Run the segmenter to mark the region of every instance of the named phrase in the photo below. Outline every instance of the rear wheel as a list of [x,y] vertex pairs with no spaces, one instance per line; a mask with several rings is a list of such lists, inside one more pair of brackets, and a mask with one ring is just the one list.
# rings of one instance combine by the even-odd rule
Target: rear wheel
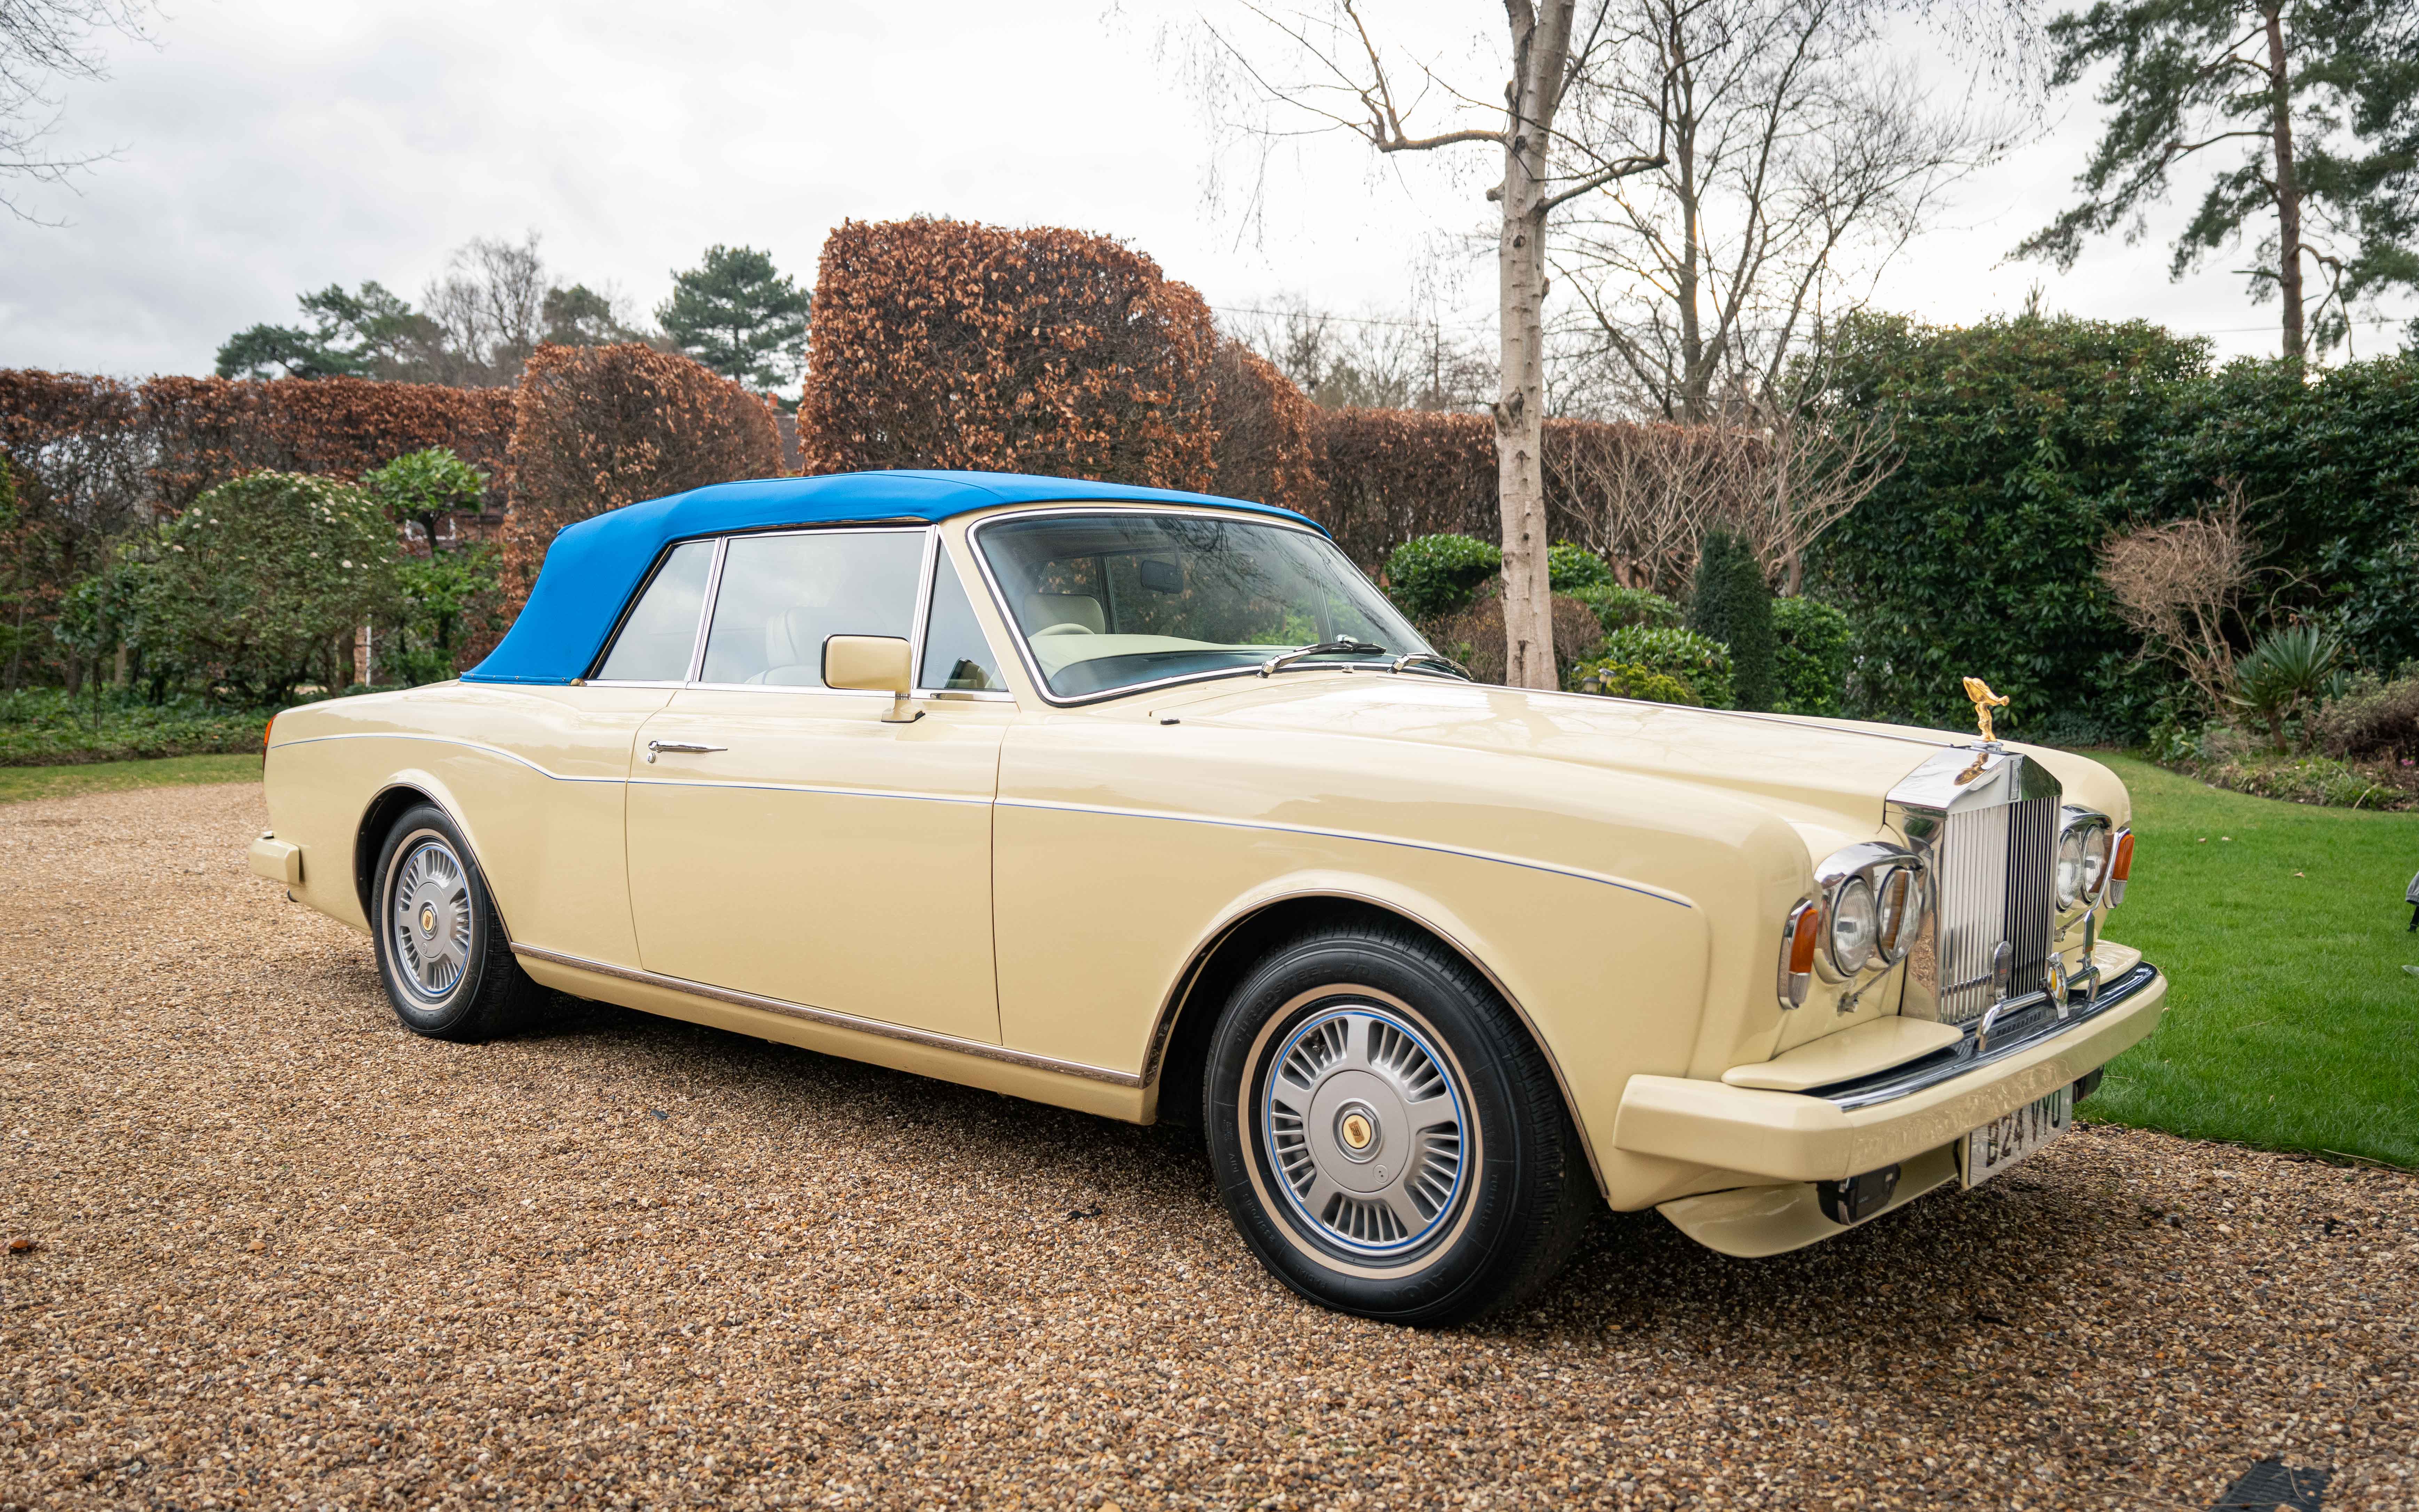
[[431,804],[404,812],[390,830],[380,854],[371,922],[384,985],[397,1018],[415,1034],[471,1041],[506,1032],[522,1023],[540,991],[517,964],[470,849],[449,816]]
[[1277,949],[1238,986],[1212,1038],[1205,1081],[1204,1126],[1224,1198],[1242,1235],[1272,1273],[1303,1296],[1344,1312],[1407,1324],[1446,1324],[1529,1298],[1561,1269],[1593,1212],[1595,1192],[1548,1065],[1502,997],[1459,958],[1412,931],[1374,927],[1307,933]]

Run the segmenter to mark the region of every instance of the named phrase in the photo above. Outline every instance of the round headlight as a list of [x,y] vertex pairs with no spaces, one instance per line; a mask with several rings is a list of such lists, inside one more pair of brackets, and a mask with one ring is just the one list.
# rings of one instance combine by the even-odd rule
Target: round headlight
[[2073,908],[2083,896],[2086,868],[2086,833],[2082,827],[2070,827],[2060,835],[2056,852],[2055,883],[2057,907],[2062,911]]
[[2108,880],[2113,841],[2111,830],[2105,825],[2094,825],[2086,830],[2084,840],[2083,898],[2088,902],[2097,903]]
[[1894,867],[1882,873],[1875,889],[1878,922],[1877,948],[1884,961],[1894,964],[1903,959],[1913,943],[1919,924],[1919,902],[1915,884],[1915,873],[1906,867]]
[[1872,888],[1862,878],[1854,878],[1841,887],[1836,896],[1829,918],[1829,952],[1833,965],[1843,975],[1852,976],[1865,968],[1872,959],[1880,925]]

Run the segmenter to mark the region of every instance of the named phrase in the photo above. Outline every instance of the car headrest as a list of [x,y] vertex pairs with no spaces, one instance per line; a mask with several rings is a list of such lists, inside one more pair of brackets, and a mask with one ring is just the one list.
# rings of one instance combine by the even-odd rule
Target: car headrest
[[1036,593],[1025,595],[1023,606],[1025,625],[1028,635],[1055,625],[1069,624],[1078,625],[1096,634],[1105,632],[1105,620],[1100,601],[1090,595]]
[[766,666],[774,668],[793,665],[820,667],[822,656],[823,624],[830,617],[828,610],[811,607],[795,607],[771,616],[765,624],[765,647]]

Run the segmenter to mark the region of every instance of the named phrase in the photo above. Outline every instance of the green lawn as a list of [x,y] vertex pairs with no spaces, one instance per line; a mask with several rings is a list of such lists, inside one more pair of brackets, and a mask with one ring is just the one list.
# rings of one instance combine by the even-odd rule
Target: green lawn
[[38,766],[0,766],[0,803],[35,798],[71,796],[86,793],[167,785],[257,781],[262,772],[262,757],[257,753],[197,755],[150,760]]
[[2137,852],[2127,899],[2110,918],[2108,936],[2140,948],[2172,980],[2165,1021],[2153,1037],[2115,1062],[2085,1111],[2098,1119],[2266,1148],[2339,1153],[2419,1168],[2419,978],[2402,968],[2419,963],[2419,935],[2406,933],[2411,910],[2400,901],[2419,863],[2419,813],[2381,813],[2302,806],[2224,792],[2131,758],[2094,753],[2126,780],[2134,797]]

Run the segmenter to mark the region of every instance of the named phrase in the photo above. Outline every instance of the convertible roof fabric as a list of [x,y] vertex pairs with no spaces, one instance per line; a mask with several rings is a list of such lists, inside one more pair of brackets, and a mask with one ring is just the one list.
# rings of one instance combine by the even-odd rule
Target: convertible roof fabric
[[1274,506],[1209,495],[1063,478],[973,471],[893,471],[725,483],[617,509],[567,527],[552,541],[528,602],[496,651],[462,677],[465,682],[563,685],[582,677],[602,649],[630,594],[669,544],[689,538],[794,525],[912,521],[928,523],[1006,503],[1073,501],[1151,502],[1214,506],[1254,512],[1313,525],[1304,516]]

